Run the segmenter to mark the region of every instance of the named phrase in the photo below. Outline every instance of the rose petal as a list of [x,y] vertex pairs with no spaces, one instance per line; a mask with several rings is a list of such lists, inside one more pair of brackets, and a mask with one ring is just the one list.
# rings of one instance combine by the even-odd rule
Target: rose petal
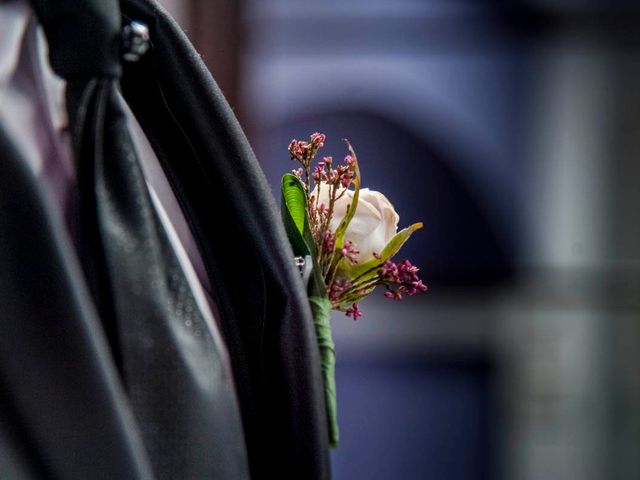
[[[357,210],[346,231],[345,240],[351,240],[360,251],[356,258],[360,262],[364,262],[373,257],[373,253],[380,253],[396,233],[399,217],[388,199],[381,193],[363,187],[360,191]],[[330,225],[330,229],[334,232],[346,214],[348,205],[353,201],[354,190],[347,190],[341,198],[336,201]],[[319,201],[329,205],[329,187],[323,183],[320,188],[320,196]],[[318,196],[318,185],[313,190],[312,195]],[[345,190],[340,188],[338,195]]]

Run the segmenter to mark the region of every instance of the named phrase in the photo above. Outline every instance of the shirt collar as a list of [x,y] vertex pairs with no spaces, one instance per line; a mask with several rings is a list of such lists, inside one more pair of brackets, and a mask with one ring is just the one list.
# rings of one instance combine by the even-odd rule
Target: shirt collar
[[0,15],[0,109],[2,105],[2,99],[12,78],[17,66],[23,41],[27,27],[32,16],[32,11],[26,2],[22,0],[15,1],[3,2],[2,9]]

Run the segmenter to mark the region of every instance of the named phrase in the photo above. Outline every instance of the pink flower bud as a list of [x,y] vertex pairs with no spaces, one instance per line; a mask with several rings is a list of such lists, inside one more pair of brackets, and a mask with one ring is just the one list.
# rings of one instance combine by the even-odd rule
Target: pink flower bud
[[311,143],[312,143],[318,147],[316,148],[320,148],[324,146],[324,142],[326,138],[324,134],[316,132],[311,135]]
[[351,317],[355,320],[362,316],[362,312],[360,308],[358,303],[354,303],[346,312],[346,316]]

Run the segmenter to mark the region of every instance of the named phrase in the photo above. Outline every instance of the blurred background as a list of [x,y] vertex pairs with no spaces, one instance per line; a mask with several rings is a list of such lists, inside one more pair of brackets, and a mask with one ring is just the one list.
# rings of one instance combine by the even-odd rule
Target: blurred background
[[401,252],[419,266],[430,292],[395,304],[376,293],[362,305],[364,316],[356,322],[338,313],[334,318],[341,445],[332,455],[334,479],[525,480],[640,479],[640,220],[640,88],[640,7],[637,3],[583,1],[335,0],[164,0],[201,53],[241,121],[278,199],[279,176],[294,167],[287,154],[288,141],[319,131],[329,135],[323,154],[341,158],[346,153],[342,138],[350,139],[360,158],[364,185],[386,193],[400,214],[402,227],[421,220],[426,224]]

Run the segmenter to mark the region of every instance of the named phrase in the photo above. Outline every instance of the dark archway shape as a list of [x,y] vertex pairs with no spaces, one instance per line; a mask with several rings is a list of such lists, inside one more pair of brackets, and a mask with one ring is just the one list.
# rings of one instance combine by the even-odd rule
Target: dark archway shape
[[[363,186],[383,192],[391,201],[400,215],[400,227],[406,226],[416,221],[424,221],[425,227],[403,249],[398,258],[407,257],[422,268],[423,276],[431,287],[491,286],[511,278],[514,268],[513,253],[516,247],[515,233],[498,233],[494,226],[497,222],[491,222],[482,206],[486,203],[512,201],[501,197],[503,192],[495,191],[495,199],[479,198],[466,179],[454,167],[464,163],[452,161],[452,153],[436,146],[435,142],[427,142],[392,120],[380,114],[362,111],[347,110],[292,117],[268,132],[267,151],[259,152],[259,158],[272,160],[263,163],[276,194],[283,168],[295,166],[282,161],[286,156],[286,146],[292,138],[306,138],[312,131],[320,130],[327,134],[328,140],[322,153],[340,159],[347,151],[340,138],[348,138],[355,148],[361,163],[363,178]],[[515,224],[514,219],[507,219],[509,224]]]

